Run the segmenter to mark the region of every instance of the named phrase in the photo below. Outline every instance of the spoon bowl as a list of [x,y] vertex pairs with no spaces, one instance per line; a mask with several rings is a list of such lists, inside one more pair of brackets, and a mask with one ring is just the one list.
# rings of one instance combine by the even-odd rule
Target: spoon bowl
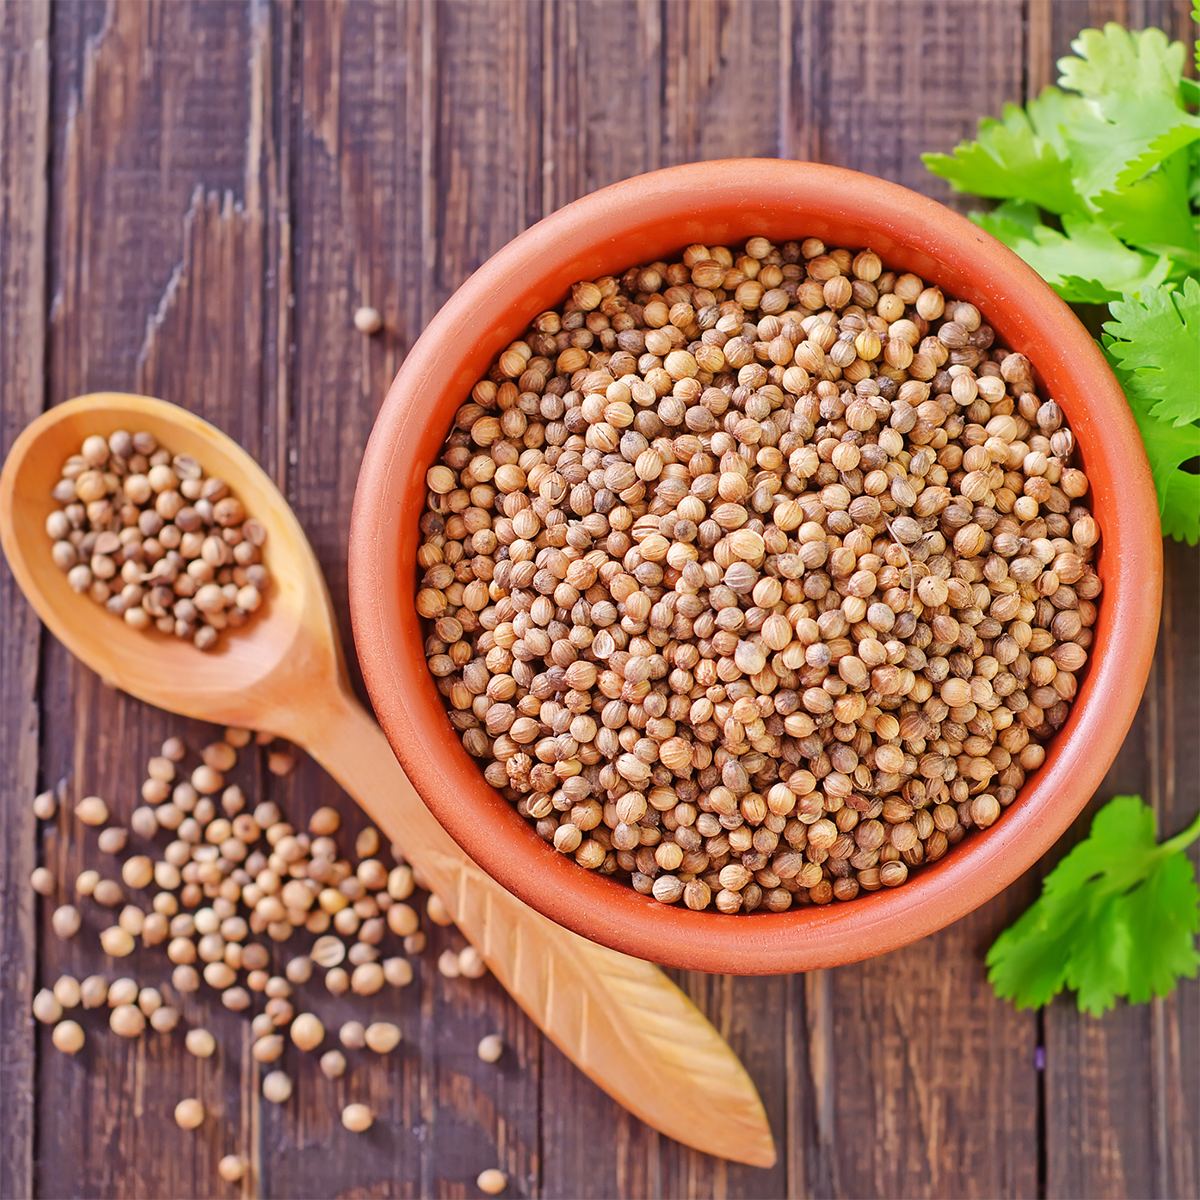
[[[289,709],[294,686],[336,685],[343,672],[340,649],[320,568],[289,505],[257,463],[234,441],[195,415],[162,401],[134,395],[98,393],[71,400],[44,413],[20,435],[0,477],[0,540],[16,579],[46,625],[70,651],[112,685],[158,707],[225,725],[250,725],[282,733],[270,724],[282,698]],[[73,590],[49,556],[45,519],[59,504],[50,496],[65,460],[91,435],[122,431],[146,430],[174,453],[188,455],[203,463],[207,473],[225,480],[250,514],[260,519],[269,532],[261,553],[272,580],[262,606],[240,630],[226,632],[211,651],[200,651],[189,641],[154,631],[138,631]]]
[[[0,474],[0,542],[16,580],[43,622],[75,656],[113,686],[157,707],[217,724],[252,728],[291,740],[309,752],[351,795],[406,857],[515,1000],[574,1063],[634,1114],[675,1139],[719,1156],[764,1167],[775,1163],[775,1149],[761,1101],[744,1067],[709,1022],[659,968],[586,941],[535,912],[483,873],[434,820],[407,779],[382,732],[351,693],[324,578],[315,555],[287,502],[255,461],[232,440],[193,414],[156,398],[101,392],[66,402],[39,416],[17,439]],[[138,631],[73,589],[52,561],[45,526],[63,463],[92,434],[110,435],[118,429],[149,432],[173,453],[194,456],[210,475],[220,477],[267,530],[263,557],[272,579],[264,604],[242,628],[227,632],[210,652],[156,631]]]

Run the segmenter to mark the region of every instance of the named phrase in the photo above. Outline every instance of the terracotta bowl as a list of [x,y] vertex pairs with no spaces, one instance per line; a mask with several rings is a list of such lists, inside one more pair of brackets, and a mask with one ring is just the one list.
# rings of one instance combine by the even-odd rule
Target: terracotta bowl
[[[435,817],[485,871],[541,913],[590,939],[637,956],[677,967],[727,973],[788,972],[843,964],[898,948],[945,926],[987,901],[1033,864],[1065,831],[1099,786],[1132,721],[1151,665],[1161,604],[1161,538],[1151,475],[1128,404],[1095,343],[1064,303],[1017,256],[961,216],[915,192],[848,170],[791,161],[735,160],[668,168],[611,186],[565,207],[518,236],[472,275],[434,318],[406,359],[384,402],[364,457],[352,519],[349,576],[354,632],[364,676],[379,719],[400,761]],[[573,283],[669,256],[691,243],[732,244],[757,234],[779,241],[816,236],[837,247],[873,247],[888,267],[910,271],[980,308],[1003,344],[1029,357],[1047,394],[1060,403],[1075,433],[1103,538],[1097,566],[1104,585],[1089,667],[1067,722],[1052,742],[1044,764],[993,827],[970,835],[937,864],[917,871],[904,886],[825,906],[731,916],[664,906],[621,883],[583,869],[545,844],[508,801],[490,787],[452,729],[422,652],[423,632],[414,608],[415,560],[428,466],[435,460],[457,409],[503,348],[540,312],[561,303]]]

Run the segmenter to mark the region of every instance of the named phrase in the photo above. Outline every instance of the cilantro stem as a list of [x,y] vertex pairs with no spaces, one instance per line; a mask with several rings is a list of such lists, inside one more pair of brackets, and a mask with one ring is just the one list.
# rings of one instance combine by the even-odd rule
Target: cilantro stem
[[1161,844],[1161,849],[1168,853],[1175,853],[1183,850],[1200,838],[1200,812],[1191,824],[1173,838]]

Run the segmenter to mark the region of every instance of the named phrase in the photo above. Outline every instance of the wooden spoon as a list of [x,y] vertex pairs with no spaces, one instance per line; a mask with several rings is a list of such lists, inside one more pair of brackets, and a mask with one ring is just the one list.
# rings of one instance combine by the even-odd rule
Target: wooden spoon
[[[42,620],[69,650],[110,684],[152,705],[208,722],[263,730],[301,745],[351,794],[418,870],[506,989],[555,1044],[601,1087],[643,1121],[682,1143],[728,1159],[766,1167],[775,1164],[775,1149],[761,1101],[741,1062],[700,1012],[657,967],[596,945],[540,916],[485,875],[432,818],[407,778],[377,724],[352,696],[324,579],[312,549],[288,504],[256,462],[232,440],[193,414],[158,399],[101,392],[64,403],[39,416],[17,439],[0,475],[0,540],[15,578]],[[92,434],[107,436],[119,429],[149,432],[173,453],[193,456],[211,476],[219,476],[268,531],[263,557],[273,581],[263,607],[244,628],[225,634],[214,651],[200,652],[188,641],[132,628],[71,588],[52,560],[45,525],[63,462]]]

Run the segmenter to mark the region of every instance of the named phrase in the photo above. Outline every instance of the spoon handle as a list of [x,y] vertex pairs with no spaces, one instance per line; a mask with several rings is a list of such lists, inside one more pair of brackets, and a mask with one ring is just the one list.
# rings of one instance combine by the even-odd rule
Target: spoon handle
[[404,854],[446,906],[460,930],[480,952],[494,975],[554,1044],[605,1091],[643,1121],[680,1142],[724,1158],[765,1167],[775,1163],[775,1147],[760,1098],[738,1057],[691,1001],[656,966],[597,945],[544,918],[493,881],[449,837],[424,806],[375,721],[351,697],[339,692],[317,711],[294,717],[292,735],[346,789]]

